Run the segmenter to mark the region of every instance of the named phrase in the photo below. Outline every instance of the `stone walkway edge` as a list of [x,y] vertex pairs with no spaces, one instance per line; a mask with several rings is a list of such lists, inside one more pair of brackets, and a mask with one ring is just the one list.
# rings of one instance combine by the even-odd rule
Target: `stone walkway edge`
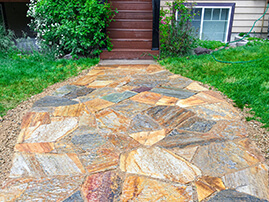
[[144,64],[140,65],[106,65],[93,67],[88,74],[46,96],[35,102],[31,109],[24,117],[21,124],[21,131],[14,149],[13,165],[10,171],[9,179],[4,182],[0,190],[0,201],[59,201],[70,202],[95,201],[99,202],[118,201],[173,201],[177,202],[202,201],[268,201],[268,169],[264,162],[264,158],[259,150],[247,137],[246,127],[242,121],[238,111],[218,93],[202,86],[197,82],[179,75],[175,75],[155,64]]

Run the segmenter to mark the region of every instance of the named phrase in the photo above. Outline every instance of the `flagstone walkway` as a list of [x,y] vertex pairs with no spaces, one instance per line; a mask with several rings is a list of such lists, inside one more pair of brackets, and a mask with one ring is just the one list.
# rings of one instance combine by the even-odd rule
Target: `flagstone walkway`
[[201,86],[196,82],[178,75],[173,74],[157,65],[112,65],[94,67],[87,75],[68,85],[58,89],[52,94],[37,101],[23,119],[21,125],[21,130],[15,149],[15,153],[9,179],[4,183],[0,192],[0,201],[98,201],[102,202],[113,201],[203,201],[268,201],[268,174],[267,166],[263,163],[264,159],[258,149],[248,140],[246,128],[237,111],[232,105],[228,104],[222,96]]

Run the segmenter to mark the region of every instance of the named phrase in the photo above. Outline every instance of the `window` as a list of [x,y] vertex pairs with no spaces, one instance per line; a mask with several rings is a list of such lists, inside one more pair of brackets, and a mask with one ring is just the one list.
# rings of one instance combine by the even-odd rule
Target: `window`
[[195,28],[200,39],[205,40],[215,40],[219,41],[226,42],[230,40],[231,29],[235,4],[233,3],[223,4],[219,3],[213,4],[215,3],[209,3],[205,4],[201,3],[200,4],[198,3],[192,11],[196,14],[193,19],[192,24]]

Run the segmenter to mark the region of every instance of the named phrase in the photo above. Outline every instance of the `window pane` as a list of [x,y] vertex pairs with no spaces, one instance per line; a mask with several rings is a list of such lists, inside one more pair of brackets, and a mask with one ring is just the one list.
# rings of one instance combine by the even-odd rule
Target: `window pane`
[[222,20],[228,20],[229,9],[227,8],[223,9],[222,8],[221,19]]
[[204,14],[204,20],[211,20],[211,13],[212,9],[210,8],[206,8]]
[[201,19],[202,15],[201,17],[202,12],[202,8],[195,8],[194,7],[193,12],[195,15],[193,20],[192,21],[192,26],[194,27],[195,31],[199,37],[201,23]]
[[226,37],[227,21],[204,21],[203,25],[203,29],[202,38],[204,40],[210,40],[225,41]]
[[213,20],[219,20],[220,16],[219,18],[220,14],[220,9],[213,9]]

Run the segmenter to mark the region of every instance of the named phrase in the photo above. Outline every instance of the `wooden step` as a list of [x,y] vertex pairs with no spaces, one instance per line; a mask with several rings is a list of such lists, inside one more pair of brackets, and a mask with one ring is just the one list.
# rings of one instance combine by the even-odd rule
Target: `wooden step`
[[141,2],[125,1],[113,1],[111,2],[112,4],[112,9],[123,10],[152,10],[152,3],[150,2]]
[[150,39],[111,39],[111,43],[113,44],[113,48],[116,49],[129,49],[127,48],[136,49],[151,49],[152,45],[152,40]]
[[137,29],[152,29],[153,25],[152,24],[152,20],[145,20],[137,19],[133,20],[125,19],[116,19],[116,21],[110,23],[109,28],[118,28]]
[[100,55],[100,59],[145,59],[153,59],[152,55],[156,55],[155,56],[159,55],[159,51],[153,51],[150,49],[113,49],[112,51],[108,52],[107,50],[103,51]]
[[108,34],[111,39],[116,38],[126,39],[130,38],[141,39],[152,39],[152,29],[121,29],[117,28],[113,29],[112,28],[108,28],[107,30]]
[[153,17],[152,10],[147,11],[139,10],[118,10],[118,12],[115,16],[114,19],[153,19]]

